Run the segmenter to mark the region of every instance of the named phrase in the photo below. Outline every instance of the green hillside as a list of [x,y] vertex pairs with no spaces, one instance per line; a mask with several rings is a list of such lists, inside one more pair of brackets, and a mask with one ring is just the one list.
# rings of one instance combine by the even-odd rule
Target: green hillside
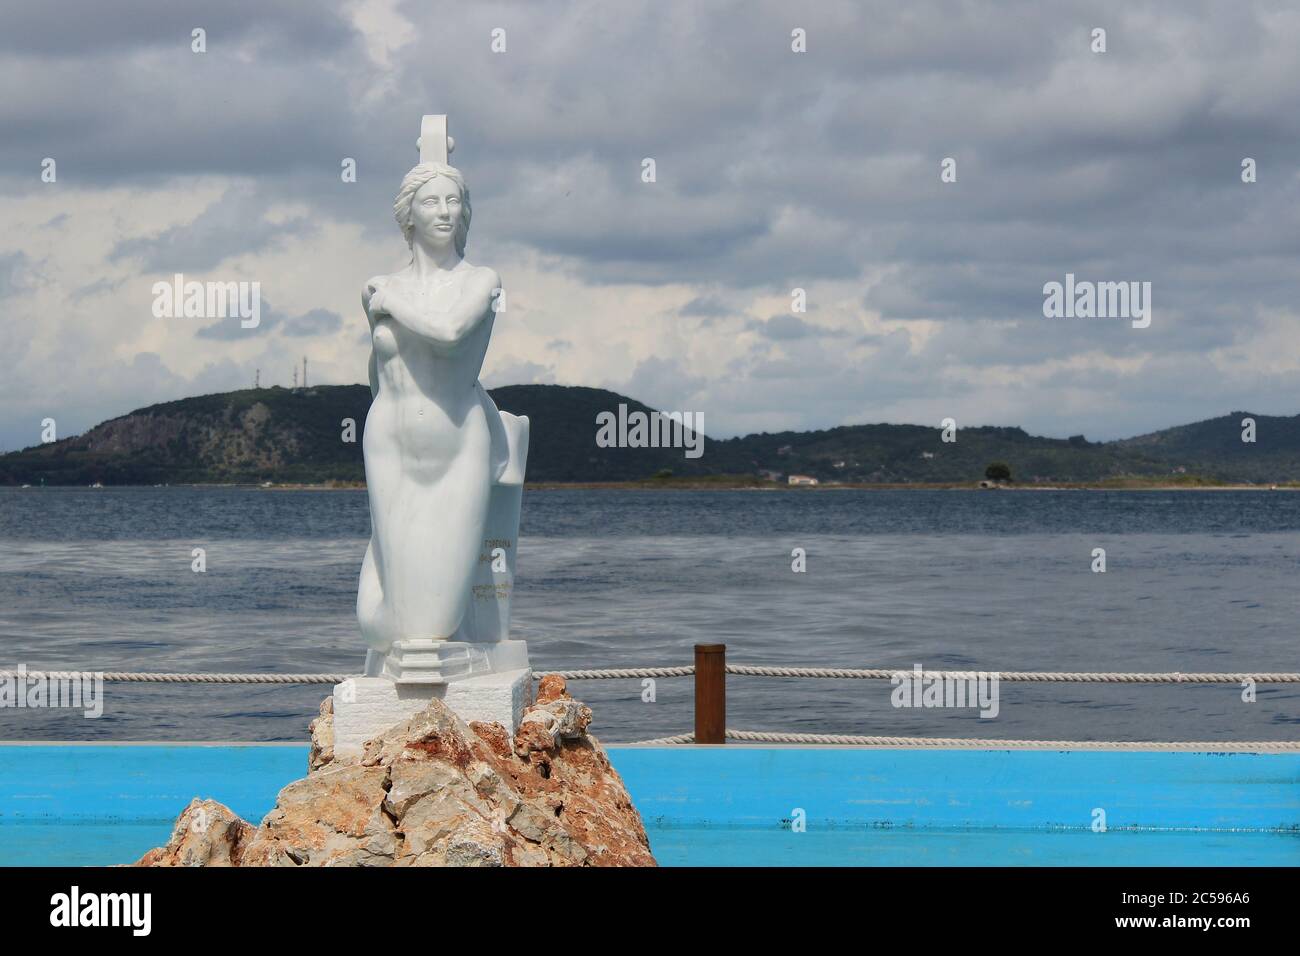
[[[363,482],[362,437],[371,394],[367,385],[253,389],[196,397],[150,406],[101,424],[82,435],[0,456],[0,484],[84,485],[99,482],[106,484]],[[501,409],[531,418],[528,476],[531,481],[617,481],[641,478],[675,466],[682,457],[680,450],[599,448],[595,443],[596,415],[626,402],[630,410],[651,411],[641,403],[600,389],[554,386],[509,386],[490,392]],[[343,441],[345,419],[355,422],[355,442]]]
[[[764,433],[706,443],[703,457],[688,460],[679,448],[598,448],[596,417],[625,403],[631,411],[650,409],[634,400],[603,389],[530,384],[491,391],[501,409],[530,417],[532,423],[528,477],[533,482],[603,482],[641,480],[670,471],[677,478],[730,475],[807,474],[824,482],[871,483],[975,482],[991,461],[1006,461],[1017,483],[1088,482],[1127,478],[1172,479],[1190,475],[1221,482],[1279,483],[1300,480],[1300,417],[1256,416],[1257,442],[1241,442],[1242,412],[1129,439],[1105,443],[1036,437],[1014,427],[962,427],[956,442],[944,443],[937,427],[881,424],[846,426],[811,432]],[[80,436],[0,456],[0,484],[23,484],[308,483],[364,481],[361,439],[370,396],[366,385],[255,389],[196,397],[151,406],[105,422]],[[344,419],[356,421],[356,442],[343,441]]]

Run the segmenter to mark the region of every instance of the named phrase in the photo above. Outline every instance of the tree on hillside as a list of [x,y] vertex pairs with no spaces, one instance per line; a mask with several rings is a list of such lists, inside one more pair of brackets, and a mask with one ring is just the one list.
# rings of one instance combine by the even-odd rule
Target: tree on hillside
[[985,478],[992,481],[1011,481],[1011,470],[1008,464],[1000,461],[996,461],[989,464],[985,470]]

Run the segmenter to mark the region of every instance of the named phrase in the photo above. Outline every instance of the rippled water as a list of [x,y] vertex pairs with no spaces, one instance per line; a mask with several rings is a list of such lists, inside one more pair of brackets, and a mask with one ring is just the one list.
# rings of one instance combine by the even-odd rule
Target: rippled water
[[[1300,495],[1286,492],[975,492],[830,490],[806,493],[722,492],[531,491],[525,494],[514,622],[538,669],[687,664],[695,642],[725,642],[732,662],[1005,670],[1296,670]],[[365,493],[169,488],[165,489],[0,489],[0,666],[70,669],[200,671],[351,671],[364,656],[353,618],[356,580],[369,529]],[[888,681],[731,679],[728,687],[730,727],[817,732],[1088,739],[1294,739],[1300,730],[1300,688],[1262,685],[1253,704],[1232,686],[1002,685],[1000,715],[983,721],[972,711],[893,709]],[[299,740],[327,688],[109,685],[99,720],[64,711],[0,709],[0,739]],[[690,679],[662,679],[653,703],[643,702],[641,681],[583,682],[573,689],[596,710],[595,733],[614,742],[688,731],[692,721]],[[1107,574],[1091,573],[1092,550],[1106,548]],[[190,571],[194,547],[206,549],[207,573]],[[791,572],[793,548],[806,549],[807,573]]]

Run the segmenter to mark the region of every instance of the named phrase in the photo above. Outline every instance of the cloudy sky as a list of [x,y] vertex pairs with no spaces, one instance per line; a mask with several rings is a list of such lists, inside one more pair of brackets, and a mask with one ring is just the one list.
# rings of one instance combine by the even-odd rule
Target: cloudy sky
[[[497,268],[509,293],[482,376],[489,386],[531,382],[606,386],[665,409],[703,412],[710,435],[871,422],[1018,424],[1040,434],[1116,438],[1242,409],[1268,414],[1300,413],[1300,55],[1300,10],[1283,3],[812,2],[473,2],[226,0],[220,3],[2,0],[0,33],[0,449],[36,444],[42,418],[55,417],[61,437],[155,401],[264,383],[285,385],[304,354],[316,384],[364,381],[368,344],[358,295],[365,278],[400,266],[406,250],[391,216],[392,195],[415,155],[421,113],[447,112],[474,204],[468,259]],[[152,284],[180,271],[187,279],[260,282],[264,322],[154,318]],[[1069,274],[1088,280],[1152,282],[1152,323],[1043,317],[1043,285]],[[806,289],[807,312],[791,312],[791,289]],[[1258,182],[1242,183],[1243,158],[1256,160]],[[940,182],[943,158],[956,160],[956,182]],[[193,28],[206,30],[207,53],[191,51]],[[343,159],[356,159],[357,182],[342,181]],[[806,31],[806,53],[791,51],[794,29]],[[642,182],[644,158],[655,159],[657,181]],[[1106,29],[1106,53],[1092,52],[1096,27]],[[41,181],[45,158],[56,160],[56,182]],[[505,52],[493,52],[493,30],[505,30]]]

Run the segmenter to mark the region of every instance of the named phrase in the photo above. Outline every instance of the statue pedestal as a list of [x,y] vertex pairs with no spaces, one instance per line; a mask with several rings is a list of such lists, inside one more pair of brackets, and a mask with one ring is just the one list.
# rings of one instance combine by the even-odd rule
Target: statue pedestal
[[387,677],[356,677],[335,686],[333,694],[335,753],[340,756],[361,755],[365,742],[422,710],[432,698],[439,698],[464,721],[499,722],[513,738],[526,705],[531,704],[533,693],[531,668],[526,668],[489,673],[443,683],[399,683]]
[[384,657],[367,655],[365,676],[384,676],[400,685],[419,684],[443,684],[485,674],[525,669],[529,667],[526,642],[519,640],[503,640],[487,642],[417,640],[397,641]]

